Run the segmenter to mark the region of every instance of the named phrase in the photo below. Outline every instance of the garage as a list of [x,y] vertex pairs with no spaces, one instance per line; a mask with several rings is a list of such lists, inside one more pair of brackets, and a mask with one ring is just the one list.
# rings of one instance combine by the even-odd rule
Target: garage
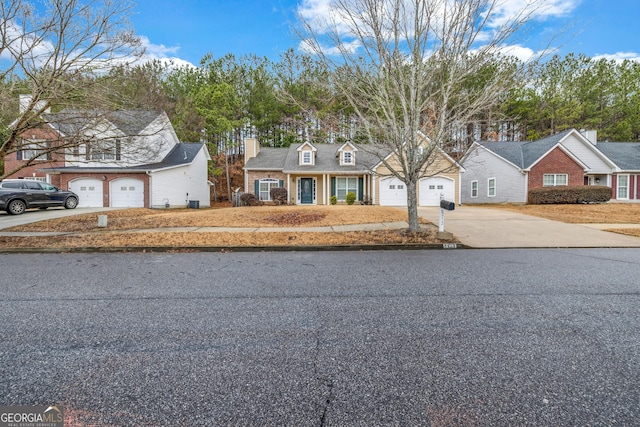
[[69,182],[69,190],[75,192],[79,197],[78,207],[103,207],[103,181],[98,179],[86,178],[78,179]]
[[111,181],[110,186],[110,207],[144,207],[144,182],[140,180],[131,178],[122,178]]
[[445,200],[455,202],[454,198],[455,192],[454,181],[451,179],[443,177],[433,177],[422,179],[419,184],[419,206],[439,206],[441,194],[444,194]]
[[402,181],[395,177],[391,177],[380,180],[380,205],[385,206],[407,206],[407,194],[406,185]]

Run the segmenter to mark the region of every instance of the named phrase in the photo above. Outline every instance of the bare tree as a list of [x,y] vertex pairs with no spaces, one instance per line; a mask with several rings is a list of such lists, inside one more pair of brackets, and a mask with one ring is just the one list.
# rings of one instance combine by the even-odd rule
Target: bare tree
[[[541,5],[534,0],[528,0],[526,8],[508,15],[504,1],[494,0],[330,0],[328,14],[301,14],[300,35],[303,48],[314,54],[332,71],[334,89],[347,98],[362,124],[368,141],[382,147],[380,159],[392,175],[403,181],[407,188],[409,227],[411,231],[419,230],[416,186],[421,178],[444,172],[433,168],[438,154],[466,132],[467,124],[499,101],[517,80],[517,76],[525,70],[526,63],[515,61],[503,61],[511,38],[535,15]],[[390,152],[398,153],[393,158],[384,157]]]
[[[4,119],[10,111],[15,119],[12,123],[1,123],[0,159],[19,149],[19,136],[28,131],[42,126],[42,115],[53,107],[57,109],[82,106],[96,113],[110,110],[101,82],[95,77],[102,75],[111,67],[137,60],[143,52],[140,41],[133,33],[127,20],[131,7],[127,0],[46,0],[35,5],[25,0],[3,0],[0,10],[0,59],[6,67],[0,74],[0,108],[4,113]],[[50,144],[45,144],[34,152],[40,159],[54,151],[69,149],[82,142],[77,138],[67,136],[66,140]],[[18,106],[18,93],[28,94],[27,101]]]

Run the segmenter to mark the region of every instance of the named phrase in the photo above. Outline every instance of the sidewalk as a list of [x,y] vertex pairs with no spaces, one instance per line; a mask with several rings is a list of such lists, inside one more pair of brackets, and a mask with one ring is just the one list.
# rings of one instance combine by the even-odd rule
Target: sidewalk
[[[445,212],[444,229],[450,232],[464,244],[474,248],[551,248],[566,247],[589,248],[614,247],[640,247],[640,238],[602,231],[607,228],[637,228],[639,224],[570,224],[522,214],[505,210],[480,207],[456,206],[454,211]],[[423,207],[419,209],[419,215],[438,225],[439,221],[440,208],[435,207]]]

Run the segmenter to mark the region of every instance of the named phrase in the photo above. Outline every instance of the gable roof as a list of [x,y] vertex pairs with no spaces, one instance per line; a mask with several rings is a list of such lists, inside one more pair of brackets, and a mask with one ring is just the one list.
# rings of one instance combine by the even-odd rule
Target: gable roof
[[204,149],[208,160],[210,158],[208,152],[204,143],[178,143],[173,148],[161,162],[140,165],[119,167],[117,166],[99,166],[95,167],[75,166],[71,166],[48,168],[41,169],[42,171],[71,173],[74,172],[95,173],[110,172],[140,172],[155,171],[188,165],[192,163],[200,151]]
[[617,165],[621,169],[627,171],[640,171],[640,143],[636,142],[598,142],[596,147]]
[[588,166],[584,164],[581,160],[565,147],[561,143],[566,137],[576,131],[573,129],[569,129],[562,132],[534,141],[501,141],[497,142],[491,141],[478,142],[477,144],[484,147],[495,154],[511,163],[522,170],[528,170],[539,161],[548,153],[557,146],[583,168],[588,169]]
[[[351,144],[358,150],[355,165],[340,165],[340,161],[335,151],[340,147],[335,144],[318,144],[312,145],[308,143],[301,143],[299,144],[293,144],[287,148],[261,148],[257,156],[248,160],[244,168],[248,170],[279,170],[285,173],[297,173],[301,172],[316,173],[341,173],[346,174],[370,171],[373,166],[377,163],[378,159],[377,155],[366,149],[361,145]],[[309,145],[315,148],[316,159],[314,165],[301,165],[299,162],[298,152],[304,145]]]
[[160,111],[146,110],[123,110],[119,111],[103,112],[95,110],[78,110],[66,109],[56,113],[48,113],[42,114],[43,120],[64,136],[74,135],[80,132],[84,128],[95,123],[95,121],[105,120],[111,123],[125,135],[130,136],[138,135],[148,126],[161,115],[166,113]]

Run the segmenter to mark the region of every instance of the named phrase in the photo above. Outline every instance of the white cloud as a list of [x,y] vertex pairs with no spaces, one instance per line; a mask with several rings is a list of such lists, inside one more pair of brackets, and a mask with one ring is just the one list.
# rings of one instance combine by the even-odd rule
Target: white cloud
[[[324,45],[319,47],[325,55],[338,55],[343,52],[345,52],[349,54],[353,54],[362,46],[360,42],[356,40],[348,42],[342,43],[342,47],[340,48],[337,46],[328,46]],[[299,45],[299,50],[305,53],[310,54],[314,54],[318,53],[316,51],[308,40],[302,40]]]
[[518,19],[520,17],[524,17],[529,19],[542,20],[553,17],[564,17],[568,16],[575,10],[582,0],[501,0],[496,5],[489,20],[489,27],[496,28]]
[[162,44],[155,44],[150,41],[148,37],[144,36],[139,36],[143,47],[144,47],[145,51],[144,55],[140,58],[132,62],[132,65],[141,64],[152,61],[157,60],[166,65],[178,68],[184,66],[196,68],[195,65],[188,61],[175,56],[181,48],[178,46],[170,46],[168,47]]
[[602,59],[615,61],[616,63],[620,63],[626,60],[634,61],[636,62],[640,62],[640,54],[635,52],[618,52],[613,54],[598,54],[593,57],[594,60],[598,60]]

